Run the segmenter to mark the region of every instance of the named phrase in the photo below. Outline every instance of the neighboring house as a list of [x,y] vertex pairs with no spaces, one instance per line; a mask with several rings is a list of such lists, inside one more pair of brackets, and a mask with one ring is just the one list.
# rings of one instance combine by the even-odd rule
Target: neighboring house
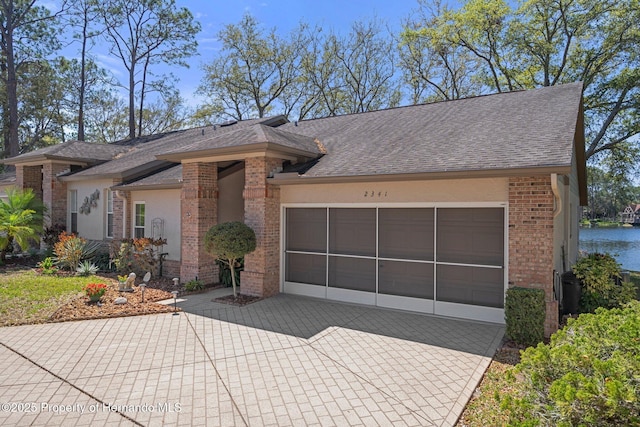
[[0,199],[7,201],[7,191],[15,186],[16,180],[16,176],[15,172],[6,172],[4,173],[0,173]]
[[5,160],[17,168],[17,186],[35,188],[51,208],[51,221],[62,223],[86,238],[104,240],[143,236],[167,238],[165,275],[180,277],[183,282],[196,278],[215,282],[217,269],[203,247],[203,236],[214,223],[241,219],[257,232],[258,248],[246,257],[242,279],[242,293],[266,296],[281,292],[504,323],[504,295],[509,285],[544,289],[547,303],[546,335],[558,328],[558,308],[553,281],[576,260],[578,252],[578,207],[586,203],[582,84],[573,84],[290,123],[282,116],[173,132],[106,145],[69,142]]
[[621,220],[623,223],[634,224],[640,224],[640,204],[631,204],[625,208],[625,209],[621,214]]

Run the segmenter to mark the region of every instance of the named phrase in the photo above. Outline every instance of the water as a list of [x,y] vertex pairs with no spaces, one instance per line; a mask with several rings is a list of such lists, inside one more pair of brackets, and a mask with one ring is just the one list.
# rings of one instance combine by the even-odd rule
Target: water
[[640,271],[640,227],[626,228],[581,228],[579,231],[579,246],[580,250],[590,252],[608,252],[616,258],[617,262],[621,264],[623,269],[635,271]]

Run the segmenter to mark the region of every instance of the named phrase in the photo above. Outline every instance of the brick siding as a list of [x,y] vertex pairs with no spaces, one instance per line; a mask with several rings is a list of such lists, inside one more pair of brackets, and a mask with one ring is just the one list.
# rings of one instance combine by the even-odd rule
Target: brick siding
[[16,187],[23,190],[29,188],[31,188],[38,199],[42,200],[43,193],[42,186],[42,166],[30,166],[16,165]]
[[546,309],[545,336],[549,336],[558,329],[558,302],[554,299],[553,284],[553,261],[554,197],[551,186],[551,180],[550,175],[529,177],[513,177],[509,179],[509,286],[516,286],[541,289],[545,290]]
[[184,163],[182,175],[183,183],[181,194],[181,228],[182,232],[181,247],[181,261],[180,278],[183,283],[197,278],[205,283],[213,283],[218,282],[218,269],[212,256],[207,253],[204,248],[204,237],[209,228],[217,223],[217,204],[218,192],[217,163]]
[[58,180],[57,175],[64,171],[69,169],[69,165],[63,164],[45,163],[42,167],[42,199],[48,210],[48,215],[45,216],[45,226],[48,226],[57,224],[66,225],[67,219],[67,187],[66,183]]
[[270,158],[248,158],[245,163],[245,186],[243,194],[245,202],[245,223],[255,231],[257,240],[257,246],[255,251],[245,257],[245,269],[241,274],[242,294],[269,297],[279,292],[279,262],[280,240],[280,188],[267,183],[266,179],[270,172],[283,164],[281,160]]

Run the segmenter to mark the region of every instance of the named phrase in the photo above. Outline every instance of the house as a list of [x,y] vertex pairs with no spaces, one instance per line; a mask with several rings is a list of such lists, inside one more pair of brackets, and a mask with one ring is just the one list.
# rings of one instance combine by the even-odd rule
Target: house
[[494,322],[504,322],[504,295],[509,286],[536,287],[546,291],[546,335],[558,328],[557,276],[575,262],[578,252],[578,207],[587,204],[581,83],[544,88],[296,122],[278,116],[172,132],[103,146],[73,141],[4,160],[16,166],[18,187],[33,187],[50,207],[50,219],[89,239],[106,240],[140,236],[166,237],[164,274],[190,280],[216,281],[216,265],[202,247],[204,234],[215,223],[241,219],[256,231],[259,247],[245,258],[241,292],[265,297],[281,292]]
[[7,191],[15,186],[16,176],[15,172],[5,172],[0,174],[0,199],[7,201]]
[[626,224],[640,224],[640,204],[632,204],[627,206],[621,214],[621,221]]

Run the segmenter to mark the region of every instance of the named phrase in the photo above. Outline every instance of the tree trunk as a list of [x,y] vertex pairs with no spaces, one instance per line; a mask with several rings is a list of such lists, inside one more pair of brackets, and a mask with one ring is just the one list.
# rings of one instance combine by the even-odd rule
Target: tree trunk
[[234,267],[235,261],[235,259],[230,259],[229,261],[228,259],[232,280],[232,287],[233,291],[234,299],[237,298],[236,284]]
[[6,75],[7,79],[6,84],[8,115],[7,134],[8,138],[5,141],[5,158],[13,157],[19,154],[18,121],[17,77],[14,53],[13,36],[13,13],[12,4],[4,8],[6,24],[5,42],[6,48],[5,56],[6,64]]
[[78,132],[77,138],[80,142],[85,140],[84,119],[84,104],[86,85],[86,54],[87,34],[88,22],[87,9],[85,5],[84,12],[84,16],[82,38],[81,65],[81,76],[78,112]]
[[129,72],[129,138],[133,140],[136,136],[135,106],[135,64],[132,60],[131,66]]

